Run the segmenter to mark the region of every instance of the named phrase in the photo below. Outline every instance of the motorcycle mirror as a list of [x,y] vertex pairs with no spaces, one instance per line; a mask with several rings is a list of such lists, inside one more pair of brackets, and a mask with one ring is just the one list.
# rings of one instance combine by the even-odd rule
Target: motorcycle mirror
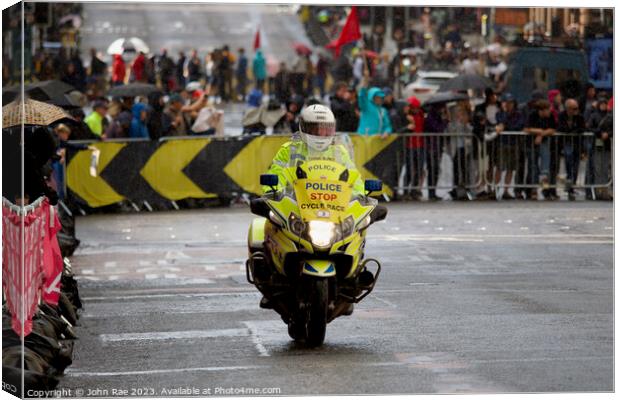
[[[271,210],[268,205],[264,198],[258,198],[257,199],[253,199],[250,204],[251,212],[256,215],[263,216],[261,217],[269,218],[269,213]],[[262,180],[261,178],[261,182],[262,184]]]
[[382,181],[380,180],[372,179],[368,179],[366,180],[365,181],[365,190],[369,193],[380,191],[382,190]]
[[372,211],[370,214],[371,223],[383,220],[386,218],[387,214],[387,209],[386,207],[381,205],[377,205]]

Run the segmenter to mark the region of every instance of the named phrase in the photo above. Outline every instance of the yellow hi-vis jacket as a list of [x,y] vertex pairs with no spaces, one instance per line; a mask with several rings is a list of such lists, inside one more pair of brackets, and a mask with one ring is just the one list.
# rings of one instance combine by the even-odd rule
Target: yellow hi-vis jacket
[[[278,151],[267,173],[277,175],[279,179],[276,190],[281,191],[286,187],[288,183],[292,183],[297,178],[293,175],[295,169],[290,167],[294,165],[295,160],[291,160],[291,157],[298,158],[303,161],[307,158],[308,150],[307,145],[301,141],[290,141],[283,144]],[[352,195],[364,195],[364,183],[359,172],[350,157],[349,153],[343,145],[338,144],[329,146],[324,153],[327,157],[332,157],[343,165],[346,166],[349,172],[349,178],[347,182],[353,186],[352,191]],[[267,192],[272,189],[267,186],[263,186],[263,192]]]

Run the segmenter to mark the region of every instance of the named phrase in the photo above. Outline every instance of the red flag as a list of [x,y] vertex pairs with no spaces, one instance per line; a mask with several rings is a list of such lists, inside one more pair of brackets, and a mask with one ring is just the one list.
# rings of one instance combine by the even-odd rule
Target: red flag
[[260,29],[257,29],[254,40],[254,51],[256,51],[259,47],[260,49]]
[[359,20],[356,6],[352,6],[342,31],[341,32],[339,37],[328,44],[326,47],[334,50],[336,57],[340,55],[340,48],[344,45],[358,40],[363,36],[361,36]]

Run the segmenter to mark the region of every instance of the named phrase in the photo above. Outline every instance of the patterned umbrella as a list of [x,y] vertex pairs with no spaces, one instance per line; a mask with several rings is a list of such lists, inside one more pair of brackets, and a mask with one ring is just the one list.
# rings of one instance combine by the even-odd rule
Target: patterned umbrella
[[17,100],[10,103],[2,108],[3,120],[2,129],[7,128],[23,124],[28,125],[37,125],[46,126],[51,124],[56,121],[63,119],[74,119],[59,107],[30,99],[25,99],[23,108],[21,100]]

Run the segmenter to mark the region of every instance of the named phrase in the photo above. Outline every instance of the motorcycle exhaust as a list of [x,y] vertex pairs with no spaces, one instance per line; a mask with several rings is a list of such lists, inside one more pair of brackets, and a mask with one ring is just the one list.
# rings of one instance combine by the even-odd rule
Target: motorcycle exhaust
[[249,283],[255,285],[257,281],[264,281],[269,279],[269,272],[267,264],[267,257],[262,251],[258,251],[251,254],[249,258],[246,262],[246,278]]
[[[377,259],[369,258],[362,261],[360,265],[361,273],[357,276],[355,288],[356,292],[362,291],[363,293],[358,296],[350,296],[341,292],[339,295],[352,303],[358,303],[371,293],[376,283],[381,271],[381,265]],[[374,274],[365,267],[370,263],[375,263],[377,269]]]

